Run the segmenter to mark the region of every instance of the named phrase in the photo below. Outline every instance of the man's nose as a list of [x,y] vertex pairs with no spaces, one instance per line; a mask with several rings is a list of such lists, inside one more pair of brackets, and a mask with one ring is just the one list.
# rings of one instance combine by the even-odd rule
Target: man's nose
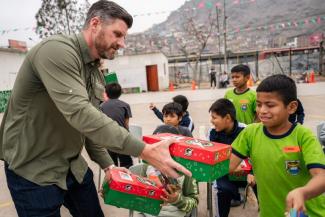
[[118,44],[119,48],[125,48],[126,46],[125,42],[125,38],[123,38],[125,37],[121,38],[118,40]]

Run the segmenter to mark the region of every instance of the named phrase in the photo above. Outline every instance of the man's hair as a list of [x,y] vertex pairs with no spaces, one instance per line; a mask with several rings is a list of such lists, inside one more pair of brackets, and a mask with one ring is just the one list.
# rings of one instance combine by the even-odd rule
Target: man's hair
[[219,99],[212,104],[209,110],[209,112],[214,113],[224,118],[228,113],[234,122],[236,119],[236,112],[235,108],[233,104],[230,100],[222,98],[220,99]]
[[178,95],[172,98],[173,100],[173,102],[179,103],[182,107],[182,111],[185,112],[186,112],[189,104],[188,99],[183,95]]
[[180,134],[179,130],[175,127],[170,125],[163,124],[165,125],[161,125],[156,128],[153,133],[153,134],[168,133],[176,134]]
[[120,84],[116,83],[110,83],[105,86],[105,91],[108,97],[108,98],[113,99],[117,99],[121,96],[122,92],[122,88],[121,88]]
[[100,0],[92,4],[92,5],[89,10],[88,10],[86,19],[84,25],[84,29],[88,28],[91,19],[95,17],[99,17],[101,21],[106,22],[111,22],[115,20],[116,19],[120,19],[124,21],[127,24],[128,28],[131,28],[133,23],[133,19],[131,15],[123,8],[114,2],[105,0]]
[[162,111],[163,115],[175,114],[179,117],[182,117],[183,115],[182,107],[179,103],[173,102],[167,104],[163,107]]
[[244,75],[245,76],[251,75],[250,74],[250,70],[249,66],[241,64],[235,66],[231,69],[231,73],[240,73]]
[[285,105],[287,105],[291,102],[297,100],[297,91],[295,82],[289,77],[285,75],[281,74],[277,74],[268,77],[262,81],[258,87],[257,86],[256,92],[273,92],[277,93]]

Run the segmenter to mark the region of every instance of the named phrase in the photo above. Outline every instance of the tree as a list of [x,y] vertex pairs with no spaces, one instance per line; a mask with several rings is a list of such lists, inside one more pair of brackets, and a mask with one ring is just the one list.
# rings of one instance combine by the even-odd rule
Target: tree
[[84,22],[86,15],[86,13],[90,5],[88,0],[83,0],[83,2],[79,4],[78,0],[42,0],[42,4],[41,7],[35,16],[37,24],[36,33],[42,38],[48,37],[48,36],[56,34],[69,34],[80,31]]
[[213,35],[213,33],[217,27],[216,22],[216,18],[211,11],[208,15],[208,22],[204,24],[202,22],[195,20],[193,16],[187,18],[187,19],[183,26],[183,30],[184,30],[183,34],[174,34],[176,41],[176,45],[178,49],[186,58],[188,64],[193,72],[193,80],[197,80],[199,86],[200,85],[202,73],[200,65],[201,61],[201,57],[204,51],[207,47],[208,41]]

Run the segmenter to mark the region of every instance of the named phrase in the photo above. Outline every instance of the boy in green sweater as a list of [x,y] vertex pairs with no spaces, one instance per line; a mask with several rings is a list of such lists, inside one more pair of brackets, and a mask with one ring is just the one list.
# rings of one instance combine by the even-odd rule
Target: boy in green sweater
[[261,123],[250,124],[246,127],[232,144],[233,152],[230,162],[230,172],[234,171],[240,163],[241,159],[249,157],[251,158],[258,190],[260,209],[260,217],[265,217],[284,216],[284,212],[294,209],[300,211],[304,211],[308,216],[315,217],[325,217],[325,195],[321,195],[325,190],[325,156],[317,139],[310,130],[299,124],[292,124],[288,119],[289,115],[295,112],[297,108],[297,92],[295,83],[292,79],[284,75],[274,75],[264,79],[257,89],[257,113]]
[[255,118],[256,110],[255,112],[256,104],[256,92],[247,87],[247,83],[250,77],[250,68],[246,65],[235,65],[231,70],[231,74],[233,85],[236,87],[227,91],[224,97],[229,100],[234,104],[236,111],[236,117],[237,121],[246,124],[250,124],[254,122]]

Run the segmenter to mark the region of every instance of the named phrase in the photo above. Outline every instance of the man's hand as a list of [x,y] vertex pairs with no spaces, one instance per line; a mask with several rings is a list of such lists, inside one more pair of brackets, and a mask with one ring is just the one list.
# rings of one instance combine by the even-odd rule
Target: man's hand
[[[109,183],[111,180],[111,170],[115,170],[116,169],[122,171],[126,173],[131,174],[131,173],[127,168],[123,167],[117,167],[114,165],[109,166],[108,168],[104,169],[105,174],[105,178],[104,182],[105,182]],[[103,198],[105,193],[102,187],[102,185],[98,191],[99,195]]]
[[181,165],[176,162],[172,159],[170,154],[169,149],[170,144],[174,142],[176,140],[164,140],[153,144],[147,145],[146,144],[140,156],[140,157],[145,160],[154,167],[163,173],[170,177],[176,178],[179,177],[178,171],[188,176],[192,176],[191,172]]
[[131,173],[127,168],[123,167],[117,167],[113,165],[111,165],[110,168],[106,169],[105,170],[105,175],[106,179],[105,181],[109,183],[111,179],[111,171],[114,170],[119,170],[129,174],[131,174]]
[[163,191],[165,194],[165,196],[161,196],[162,200],[163,198],[164,204],[165,204],[178,202],[177,201],[179,197],[180,191],[180,189],[177,189],[175,185],[169,184],[167,186],[167,190],[165,189],[163,189]]
[[306,199],[304,195],[303,188],[302,186],[301,188],[297,188],[289,192],[286,199],[286,210],[288,211],[293,208],[294,209],[298,211],[302,211],[305,212],[306,210],[304,203]]

